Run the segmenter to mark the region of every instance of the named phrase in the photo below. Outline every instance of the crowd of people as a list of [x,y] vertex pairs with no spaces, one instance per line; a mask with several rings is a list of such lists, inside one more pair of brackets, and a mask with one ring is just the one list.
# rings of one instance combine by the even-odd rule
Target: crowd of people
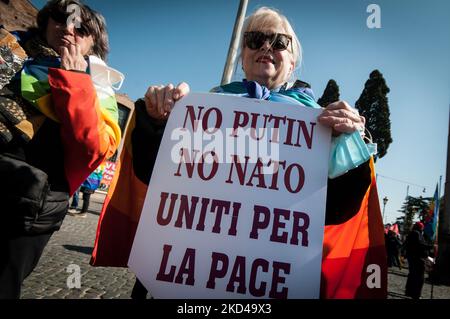
[[[0,298],[19,298],[23,280],[32,272],[52,234],[60,228],[66,214],[82,216],[87,212],[90,194],[97,188],[92,183],[94,171],[100,164],[114,154],[121,140],[117,106],[112,94],[105,100],[105,92],[111,92],[112,83],[97,82],[90,72],[90,63],[103,64],[108,52],[108,37],[103,16],[77,0],[52,0],[37,14],[37,28],[24,32],[8,33],[11,46],[18,43],[28,57],[21,68],[1,88],[0,145],[0,175],[10,181],[9,186],[0,188],[0,201],[4,210],[3,222],[9,226],[0,235]],[[387,298],[387,276],[386,265],[402,267],[399,252],[402,245],[395,233],[389,231],[386,237],[387,260],[384,245],[383,228],[374,179],[373,149],[364,142],[365,119],[345,101],[337,101],[324,108],[318,118],[319,123],[330,128],[332,132],[322,265],[321,298]],[[188,83],[176,85],[150,85],[142,98],[135,102],[135,115],[125,142],[132,145],[130,157],[122,156],[123,168],[117,172],[116,181],[127,185],[119,195],[112,186],[110,198],[103,209],[91,264],[95,266],[126,266],[145,191],[148,186],[166,124],[175,103],[191,92]],[[241,38],[240,59],[245,76],[243,80],[212,88],[211,92],[292,104],[292,107],[320,108],[308,83],[295,78],[295,71],[301,64],[302,48],[295,32],[287,18],[277,10],[262,7],[246,18]],[[417,226],[404,244],[410,273],[406,294],[416,299],[423,284],[422,252],[415,247],[423,241]],[[377,290],[366,287],[368,260],[381,266],[381,287]],[[68,24],[67,7],[73,3],[81,9],[81,25]],[[146,298],[147,290],[137,279],[132,298]],[[113,212],[121,207],[132,207],[117,221]],[[76,212],[79,190],[85,195],[81,213]],[[69,199],[73,194],[75,198],[69,210]],[[114,238],[108,236],[111,226],[114,230]],[[134,165],[125,165],[128,159]]]

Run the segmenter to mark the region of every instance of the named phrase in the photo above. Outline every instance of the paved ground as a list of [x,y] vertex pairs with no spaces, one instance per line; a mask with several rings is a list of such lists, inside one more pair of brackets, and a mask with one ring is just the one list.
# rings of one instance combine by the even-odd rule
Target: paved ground
[[[94,241],[97,223],[104,195],[94,194],[91,200],[90,212],[86,218],[67,216],[60,231],[55,233],[47,246],[39,263],[35,270],[24,283],[22,294],[22,298],[37,299],[76,299],[80,298],[87,299],[124,299],[130,297],[131,290],[134,284],[135,276],[126,269],[118,268],[112,268],[92,267],[88,264]],[[388,279],[389,299],[409,299],[403,294],[408,271],[407,269],[390,268]],[[422,293],[422,298],[445,299],[450,299],[450,286],[432,286],[426,281]],[[68,288],[67,281],[73,270],[69,273],[66,269],[71,265],[79,265],[81,272],[81,288]]]
[[[397,268],[390,268],[388,274],[388,299],[411,299],[405,296],[404,290],[406,283],[408,273],[408,269],[404,267],[401,271]],[[426,278],[425,283],[422,290],[422,299],[450,299],[450,286],[440,285],[432,285],[428,278],[428,274],[426,274]]]
[[[85,218],[67,216],[60,231],[55,232],[46,248],[36,269],[25,281],[22,291],[22,298],[40,299],[45,298],[57,299],[80,298],[96,299],[111,298],[129,298],[136,277],[131,272],[123,268],[113,268],[93,267],[88,264],[93,247],[99,214],[104,196],[96,193],[91,198],[90,211]],[[81,271],[81,288],[68,289],[67,280],[73,271],[67,273],[67,268],[73,264],[79,266]],[[79,207],[83,204],[80,200]],[[70,283],[76,283],[72,279]]]

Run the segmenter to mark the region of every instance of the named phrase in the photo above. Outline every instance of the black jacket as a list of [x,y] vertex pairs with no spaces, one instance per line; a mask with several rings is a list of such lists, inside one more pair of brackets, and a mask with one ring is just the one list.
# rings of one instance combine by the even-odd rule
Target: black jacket
[[[60,125],[52,120],[46,119],[33,138],[29,141],[24,140],[19,134],[13,134],[13,138],[9,143],[0,143],[0,174],[2,181],[0,185],[0,200],[3,220],[8,226],[5,231],[13,235],[25,233],[30,234],[51,232],[59,229],[67,211],[69,200],[69,190],[64,171],[64,154],[62,142],[60,136]],[[8,87],[14,89],[13,85]]]

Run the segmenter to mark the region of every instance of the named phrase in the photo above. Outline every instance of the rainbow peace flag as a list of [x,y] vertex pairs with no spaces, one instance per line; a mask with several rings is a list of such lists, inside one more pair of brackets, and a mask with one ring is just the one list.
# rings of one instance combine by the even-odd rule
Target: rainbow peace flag
[[111,183],[102,208],[98,225],[94,247],[90,262],[91,265],[96,266],[127,267],[128,261],[147,191],[148,186],[140,181],[134,174],[133,165],[131,141],[131,133],[135,126],[135,117],[136,113],[134,112],[124,137],[124,145],[118,162],[116,162],[116,172]]
[[120,128],[118,124],[118,113],[117,104],[114,96],[100,99],[89,74],[78,72],[66,71],[59,68],[59,59],[51,58],[46,59],[40,58],[39,61],[32,59],[26,62],[21,73],[21,92],[23,97],[47,117],[61,124],[61,136],[64,147],[65,170],[66,178],[69,184],[70,194],[73,194],[86,178],[106,159],[114,154],[120,142],[121,136]]

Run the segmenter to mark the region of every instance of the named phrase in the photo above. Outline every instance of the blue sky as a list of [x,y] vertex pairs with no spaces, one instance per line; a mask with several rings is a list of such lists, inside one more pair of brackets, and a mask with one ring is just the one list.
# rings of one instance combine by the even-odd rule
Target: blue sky
[[[432,196],[440,175],[445,179],[445,174],[450,98],[450,0],[370,0],[264,1],[250,0],[247,15],[262,5],[276,8],[286,15],[292,23],[303,46],[304,59],[299,71],[299,77],[312,85],[317,97],[321,96],[329,78],[335,79],[340,87],[341,98],[353,105],[359,97],[371,70],[378,69],[382,72],[391,91],[388,95],[391,117],[391,129],[393,141],[386,156],[377,162],[378,188],[381,206],[383,197],[389,198],[385,210],[385,221],[392,222],[401,215],[398,211],[404,201],[409,183],[409,194],[413,196]],[[134,99],[142,97],[149,85],[188,82],[192,91],[204,92],[220,83],[239,1],[225,0],[121,1],[87,0],[87,4],[104,15],[108,23],[111,51],[108,64],[126,74],[126,79],[121,91]],[[369,29],[365,23],[369,15],[366,10],[371,2],[381,7],[381,29]],[[35,6],[40,9],[47,1],[33,0]],[[238,72],[234,79],[240,79],[242,72]],[[426,186],[425,194],[422,187],[416,185]]]

